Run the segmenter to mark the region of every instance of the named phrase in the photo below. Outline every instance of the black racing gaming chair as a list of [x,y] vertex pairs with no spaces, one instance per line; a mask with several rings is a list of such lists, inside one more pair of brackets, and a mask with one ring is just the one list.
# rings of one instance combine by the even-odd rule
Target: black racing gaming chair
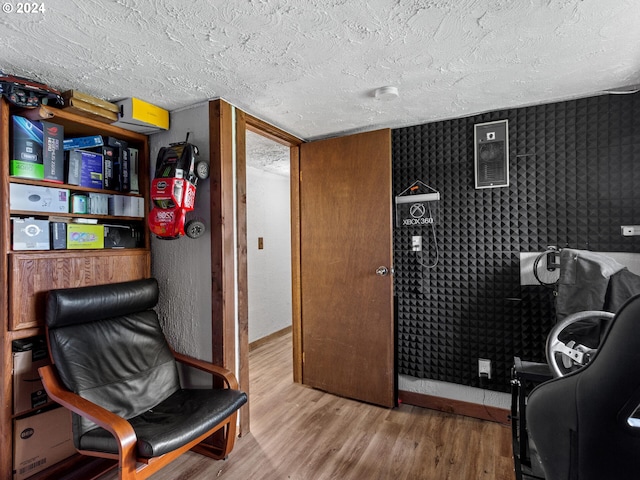
[[627,480],[640,478],[640,419],[634,419],[633,415],[640,402],[640,294],[626,302],[617,312],[604,336],[596,355],[586,366],[563,377],[555,378],[537,386],[529,395],[526,414],[530,437],[535,444],[547,480]]

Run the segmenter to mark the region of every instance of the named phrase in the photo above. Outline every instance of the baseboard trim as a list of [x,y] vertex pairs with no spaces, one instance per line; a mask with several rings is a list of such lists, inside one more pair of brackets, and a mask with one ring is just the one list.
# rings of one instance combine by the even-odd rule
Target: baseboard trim
[[292,332],[292,325],[261,338],[249,343],[249,350],[250,352],[259,347],[275,339],[286,335]]
[[399,401],[406,404],[475,418],[507,425],[511,425],[510,415],[510,411],[507,409],[440,397],[418,393],[400,390],[398,393]]

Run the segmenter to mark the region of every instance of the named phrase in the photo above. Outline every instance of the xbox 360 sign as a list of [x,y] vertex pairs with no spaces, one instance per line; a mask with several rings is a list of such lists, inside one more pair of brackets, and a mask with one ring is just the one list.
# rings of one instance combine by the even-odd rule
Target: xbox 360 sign
[[396,226],[423,226],[436,224],[433,212],[434,201],[439,200],[439,193],[433,194],[397,196],[395,200],[396,206]]

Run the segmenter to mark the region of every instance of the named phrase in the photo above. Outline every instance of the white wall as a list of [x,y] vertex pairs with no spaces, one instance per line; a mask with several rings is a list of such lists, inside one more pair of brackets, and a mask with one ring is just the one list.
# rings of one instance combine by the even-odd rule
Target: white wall
[[[290,207],[290,190],[289,177],[271,173],[252,167],[247,167],[247,232],[249,335],[249,343],[290,326],[292,321]],[[264,238],[262,251],[258,249],[258,237]]]
[[398,386],[399,390],[456,400],[488,406],[509,409],[511,398],[510,394],[450,383],[426,379],[422,379],[405,375],[399,375],[398,380]]

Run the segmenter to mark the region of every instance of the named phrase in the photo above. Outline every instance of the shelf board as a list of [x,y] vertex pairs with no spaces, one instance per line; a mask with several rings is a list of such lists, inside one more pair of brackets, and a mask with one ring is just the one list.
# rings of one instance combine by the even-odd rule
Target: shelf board
[[41,472],[37,473],[29,478],[29,480],[48,480],[55,478],[58,480],[95,480],[100,478],[106,473],[117,468],[118,464],[117,460],[92,457],[76,454],[56,464]]
[[84,218],[102,220],[127,221],[128,222],[140,222],[144,221],[144,217],[117,216],[109,215],[84,214],[76,213],[41,212],[36,211],[13,210],[9,211],[11,216],[32,217],[54,217],[77,218]]
[[45,329],[42,325],[42,327],[32,327],[19,330],[8,330],[8,340],[10,341],[23,339],[32,337],[40,335],[45,335]]
[[82,256],[89,255],[95,256],[102,255],[106,255],[110,256],[115,255],[130,255],[136,253],[144,253],[149,252],[149,249],[142,247],[137,248],[107,248],[85,249],[67,249],[45,250],[10,250],[8,255],[26,255],[31,258],[42,257],[71,256],[70,255]]
[[59,188],[92,193],[98,193],[110,195],[118,195],[140,197],[144,196],[138,192],[126,192],[86,187],[61,183],[49,182],[17,177],[9,177],[10,183],[22,184],[46,187],[51,188]]
[[29,109],[23,109],[15,113],[35,121],[39,121],[43,120],[52,122],[63,126],[65,131],[65,135],[76,136],[86,136],[100,134],[102,135],[113,136],[131,143],[137,143],[141,144],[146,142],[148,137],[146,135],[92,119],[79,115],[67,110],[58,109],[50,106],[41,105],[40,107]]

